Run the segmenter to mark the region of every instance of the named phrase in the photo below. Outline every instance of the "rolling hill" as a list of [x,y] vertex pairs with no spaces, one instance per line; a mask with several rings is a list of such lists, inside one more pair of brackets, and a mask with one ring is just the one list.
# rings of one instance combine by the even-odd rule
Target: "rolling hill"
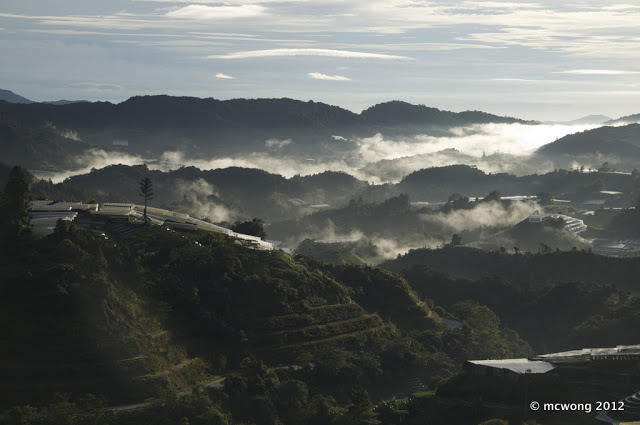
[[631,124],[618,127],[607,126],[565,136],[538,149],[536,153],[540,155],[571,155],[575,156],[600,154],[606,156],[616,157],[621,161],[637,160],[640,156],[640,124]]
[[422,132],[429,128],[438,129],[442,134],[452,127],[487,122],[526,122],[512,118],[508,118],[475,111],[456,113],[396,101],[373,106],[359,115],[342,108],[312,101],[306,102],[289,99],[236,99],[223,101],[209,98],[160,96],[136,96],[118,104],[106,102],[76,103],[56,105],[41,103],[23,104],[0,102],[0,113],[7,115],[27,126],[38,127],[48,122],[58,127],[75,130],[81,138],[97,146],[110,146],[114,139],[128,139],[130,151],[141,154],[159,154],[166,150],[183,150],[202,153],[233,153],[264,150],[266,139],[292,139],[297,153],[318,153],[344,143],[331,137],[337,133],[347,138],[372,136],[377,132],[407,132],[410,128]]

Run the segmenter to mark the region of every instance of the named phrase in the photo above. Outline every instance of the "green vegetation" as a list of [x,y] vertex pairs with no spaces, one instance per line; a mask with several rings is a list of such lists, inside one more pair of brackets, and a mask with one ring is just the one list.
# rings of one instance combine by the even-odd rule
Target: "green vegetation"
[[[26,167],[43,170],[54,171],[65,169],[76,168],[73,157],[81,154],[91,146],[81,140],[75,140],[73,134],[50,125],[46,126],[44,121],[39,123],[35,128],[30,128],[17,121],[9,115],[0,112],[0,138],[3,148],[3,161],[9,162],[13,164],[21,164]],[[4,102],[0,102],[0,110],[3,105],[12,105]]]
[[8,181],[4,189],[0,194],[0,237],[4,241],[3,246],[0,250],[0,254],[6,250],[10,249],[10,245],[16,242],[16,238],[23,237],[29,232],[30,226],[28,213],[31,199],[29,185],[29,177],[22,167],[16,166],[11,169]]
[[243,222],[237,221],[235,223],[230,229],[236,232],[259,237],[265,239],[267,235],[264,229],[264,221],[258,218],[254,218],[250,221]]
[[480,280],[453,279],[443,273],[416,264],[402,273],[417,293],[432,299],[439,305],[461,318],[466,317],[457,310],[460,302],[474,301],[491,309],[492,313],[483,315],[481,329],[492,329],[491,320],[487,321],[494,312],[506,326],[515,330],[540,353],[551,352],[586,346],[610,346],[635,343],[634,328],[640,325],[640,316],[636,311],[639,301],[638,297],[632,297],[625,291],[620,290],[613,285],[602,285],[594,283],[568,282],[556,282],[545,285],[531,285],[527,282],[513,283],[495,275],[487,275]]
[[600,284],[614,284],[620,288],[636,293],[639,289],[637,277],[640,273],[640,258],[636,256],[623,258],[595,254],[585,250],[556,251],[543,253],[537,248],[532,252],[525,252],[518,247],[513,247],[515,252],[511,254],[497,250],[492,251],[469,247],[446,246],[440,249],[419,249],[411,250],[403,256],[383,263],[379,266],[395,272],[411,269],[414,265],[423,266],[448,273],[455,278],[479,279],[486,275],[499,275],[511,282],[527,282],[531,284],[543,284],[562,281],[596,282]]
[[139,182],[140,187],[140,191],[139,196],[144,197],[144,207],[143,220],[146,222],[150,221],[147,215],[147,207],[148,201],[153,199],[153,188],[151,180],[147,177],[145,177]]
[[[469,315],[469,327],[459,330],[443,327],[431,304],[424,302],[400,276],[373,267],[335,266],[277,252],[261,252],[244,249],[225,236],[207,233],[179,234],[151,226],[138,228],[129,243],[144,243],[146,253],[134,257],[126,244],[60,221],[53,235],[40,239],[19,241],[0,263],[2,282],[0,288],[2,349],[8,362],[2,371],[6,383],[0,388],[5,409],[28,401],[38,409],[23,406],[10,409],[10,418],[43,422],[143,423],[161,418],[170,421],[185,418],[196,423],[337,423],[376,423],[395,414],[397,420],[408,415],[405,410],[386,403],[378,407],[369,400],[369,391],[377,399],[388,398],[402,380],[418,374],[425,378],[450,375],[464,356],[506,356],[531,351],[527,344],[479,307],[457,307],[451,312],[463,319]],[[227,374],[226,389],[180,397],[174,395],[207,381],[209,375]],[[163,400],[132,412],[104,412],[105,403],[134,403],[149,397]],[[44,412],[45,417],[33,417],[34,412]],[[480,347],[478,337],[489,341]]]
[[304,239],[295,249],[296,254],[307,256],[323,262],[327,262],[337,264],[350,264],[363,265],[371,263],[377,263],[382,258],[380,250],[370,241],[363,239],[353,242],[333,242],[329,243],[317,242],[311,239]]

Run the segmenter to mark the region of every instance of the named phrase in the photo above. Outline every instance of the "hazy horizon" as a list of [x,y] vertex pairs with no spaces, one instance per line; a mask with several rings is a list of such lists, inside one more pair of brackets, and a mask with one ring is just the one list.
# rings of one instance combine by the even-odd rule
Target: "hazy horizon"
[[454,111],[475,110],[539,121],[568,121],[596,113],[614,118],[638,113],[640,50],[637,35],[640,7],[622,2],[585,0],[565,5],[548,0],[520,3],[501,1],[371,1],[321,2],[313,0],[119,0],[108,2],[70,0],[61,5],[41,0],[30,1],[6,0],[0,12],[0,51],[5,59],[0,75],[0,86],[35,101],[66,99],[121,101],[134,95],[161,94],[220,98],[290,98],[323,102],[356,112],[383,101],[398,100]]

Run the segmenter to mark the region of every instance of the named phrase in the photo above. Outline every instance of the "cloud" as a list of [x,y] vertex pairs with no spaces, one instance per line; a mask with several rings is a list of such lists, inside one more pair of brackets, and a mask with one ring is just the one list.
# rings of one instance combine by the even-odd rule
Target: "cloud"
[[75,83],[67,84],[66,87],[72,88],[89,90],[94,91],[105,91],[122,90],[126,88],[122,86],[115,84],[102,83],[86,82],[81,83]]
[[640,72],[636,71],[622,70],[588,69],[578,69],[574,70],[570,70],[554,72],[554,73],[559,74],[568,74],[589,75],[619,75],[636,74],[640,74]]
[[[225,1],[215,0],[197,0],[197,3],[202,4],[224,4],[225,6],[234,5],[241,5],[261,3],[289,3],[304,2],[307,0],[230,0]],[[164,3],[194,3],[194,0],[133,0],[139,2]]]
[[289,56],[319,56],[330,57],[353,58],[375,59],[388,60],[411,60],[412,58],[404,56],[400,56],[383,54],[338,50],[309,48],[282,48],[276,49],[259,50],[236,52],[224,55],[211,55],[207,58],[218,59],[240,59],[251,58]]
[[236,77],[231,76],[221,73],[217,73],[215,76],[215,78],[224,79],[236,79]]
[[265,146],[268,148],[273,149],[277,149],[275,150],[281,149],[291,144],[292,143],[292,139],[286,139],[282,140],[278,139],[269,139],[265,141]]
[[47,172],[33,172],[36,177],[47,179],[51,179],[53,183],[59,183],[72,176],[90,173],[93,168],[100,169],[113,164],[121,164],[130,166],[143,164],[144,160],[139,156],[132,155],[121,152],[109,152],[99,149],[92,149],[72,159],[78,168],[74,170],[68,170],[53,173]]
[[546,80],[536,80],[530,79],[512,78],[493,78],[495,79],[491,79],[491,81],[502,81],[521,82],[549,82]]
[[511,226],[521,221],[533,213],[539,207],[534,204],[519,202],[512,203],[506,208],[498,202],[488,202],[477,205],[474,209],[468,210],[456,210],[449,213],[439,213],[432,215],[426,215],[422,216],[422,220],[428,223],[432,223],[436,227],[450,227],[449,231],[442,232],[447,234],[467,230],[472,230],[484,226]]
[[340,81],[349,81],[352,79],[342,76],[338,75],[334,75],[332,76],[316,72],[306,74],[315,79],[325,80]]
[[264,14],[266,8],[262,6],[256,5],[225,6],[190,5],[171,11],[167,12],[164,16],[172,18],[199,20],[229,19],[240,18],[255,17]]

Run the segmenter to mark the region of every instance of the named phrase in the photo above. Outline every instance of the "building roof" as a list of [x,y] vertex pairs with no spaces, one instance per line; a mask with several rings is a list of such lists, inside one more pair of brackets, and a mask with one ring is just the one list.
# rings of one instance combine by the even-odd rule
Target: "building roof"
[[588,361],[598,357],[609,356],[636,356],[640,355],[640,344],[636,345],[621,345],[609,348],[588,348],[534,356],[531,360],[544,360],[555,363],[566,362],[575,362]]
[[546,361],[531,360],[524,358],[520,358],[518,359],[488,360],[473,360],[468,362],[477,365],[501,369],[506,369],[520,374],[531,373],[545,373],[555,369],[554,365]]

